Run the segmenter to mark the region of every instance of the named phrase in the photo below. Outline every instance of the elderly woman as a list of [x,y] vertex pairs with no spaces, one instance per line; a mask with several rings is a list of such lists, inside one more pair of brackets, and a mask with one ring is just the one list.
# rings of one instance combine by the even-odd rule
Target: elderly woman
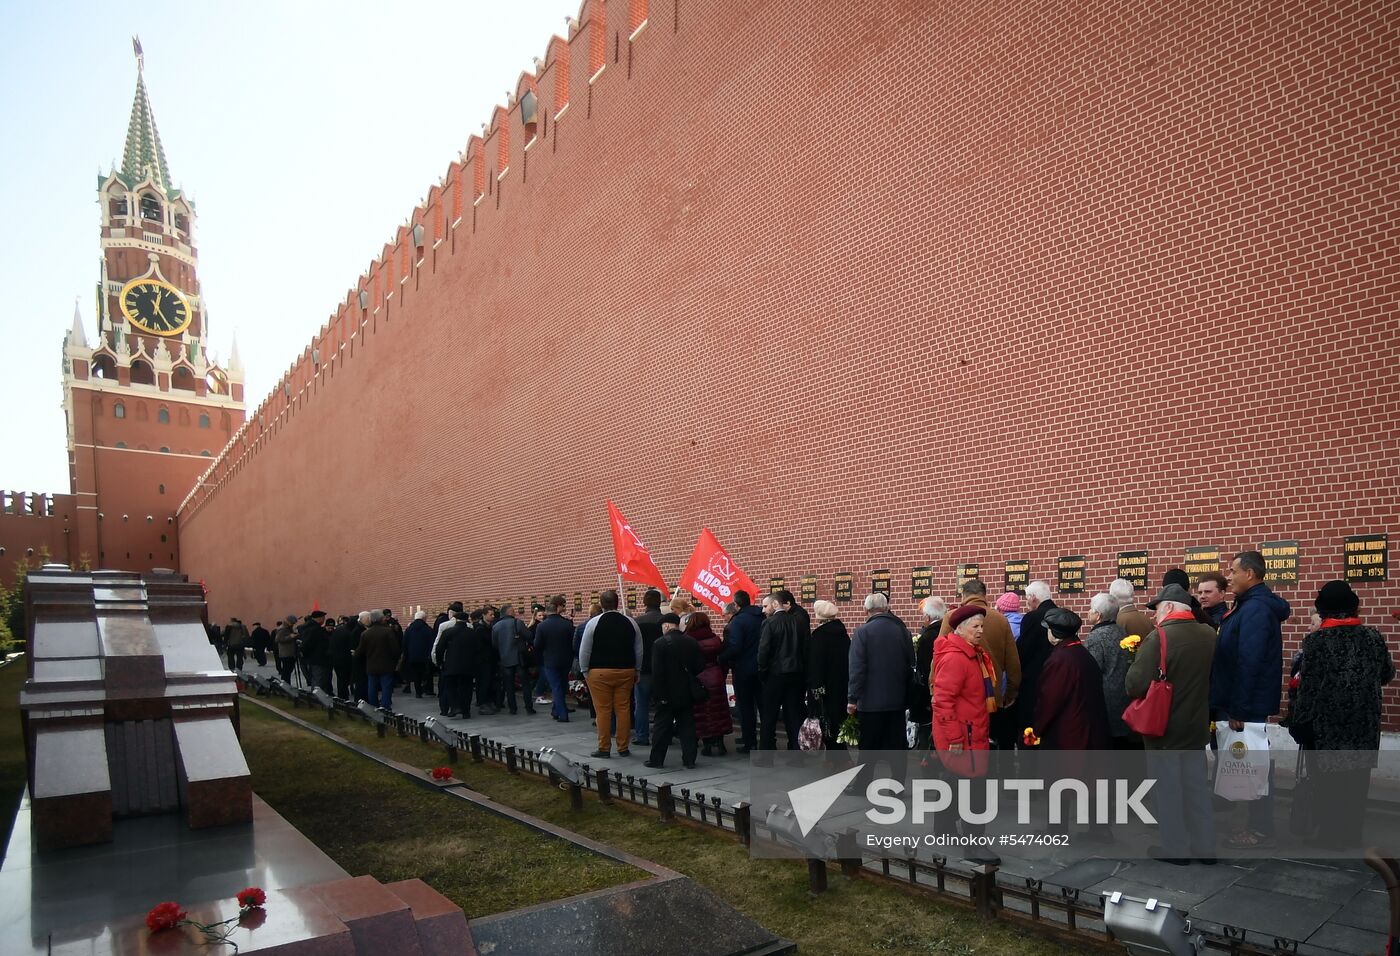
[[1112,750],[1141,749],[1141,740],[1129,729],[1122,716],[1130,701],[1125,688],[1125,679],[1133,656],[1120,645],[1127,633],[1116,620],[1119,610],[1118,601],[1108,593],[1101,592],[1091,599],[1088,621],[1089,629],[1083,640],[1083,645],[1098,666],[1102,680],[1102,692],[1108,715]]
[[1047,637],[1053,647],[1041,674],[1036,706],[1034,729],[1045,749],[1083,751],[1108,749],[1110,741],[1109,721],[1104,698],[1102,676],[1098,666],[1078,636],[1083,623],[1078,615],[1064,608],[1057,607],[1046,613],[1044,619]]
[[997,598],[995,604],[996,609],[1006,617],[1011,629],[1013,638],[1019,641],[1021,634],[1021,627],[1024,616],[1021,610],[1022,602],[1021,595],[1014,591],[1007,591]]
[[[998,692],[995,667],[989,654],[982,645],[983,626],[987,608],[969,603],[948,614],[949,632],[936,640],[930,683],[933,720],[932,734],[933,744],[943,765],[954,774],[966,777],[986,776],[989,768],[989,749],[990,715],[997,710]],[[965,853],[965,859],[977,863],[999,864],[999,858],[984,850]],[[981,836],[985,826],[963,822],[963,836]]]
[[723,738],[732,731],[732,721],[728,704],[724,668],[718,660],[722,645],[720,638],[712,631],[708,615],[702,611],[692,611],[684,627],[684,632],[697,641],[703,662],[703,668],[697,677],[708,693],[707,699],[695,705],[694,714],[696,733],[703,743],[702,754],[706,756],[725,756],[727,752]]
[[1300,679],[1291,721],[1295,733],[1309,748],[1305,764],[1316,786],[1315,803],[1319,810],[1315,842],[1335,849],[1360,846],[1371,769],[1376,766],[1380,740],[1381,688],[1395,678],[1395,666],[1384,638],[1373,628],[1360,624],[1358,596],[1345,581],[1330,581],[1320,590],[1314,603],[1321,624],[1303,639]]
[[847,749],[836,738],[846,714],[846,692],[849,677],[848,658],[851,642],[846,626],[838,616],[837,606],[830,601],[820,600],[813,607],[817,625],[811,633],[807,642],[806,681],[810,702],[809,713],[815,712],[821,721],[823,742],[827,750]]

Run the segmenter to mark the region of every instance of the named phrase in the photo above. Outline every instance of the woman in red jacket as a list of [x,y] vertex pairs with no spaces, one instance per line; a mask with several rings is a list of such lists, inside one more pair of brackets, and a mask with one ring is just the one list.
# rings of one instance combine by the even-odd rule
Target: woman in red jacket
[[[930,686],[932,698],[933,742],[942,763],[951,772],[963,777],[985,777],[989,766],[989,716],[998,708],[994,666],[981,641],[986,608],[975,605],[965,605],[948,614],[950,631],[935,642]],[[969,849],[963,856],[973,863],[999,863],[999,859],[988,851]],[[981,836],[985,827],[962,822],[964,836]]]

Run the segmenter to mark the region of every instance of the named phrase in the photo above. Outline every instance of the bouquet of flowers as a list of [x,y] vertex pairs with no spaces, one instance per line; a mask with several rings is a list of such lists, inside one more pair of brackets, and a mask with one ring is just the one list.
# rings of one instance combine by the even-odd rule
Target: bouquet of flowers
[[452,772],[450,768],[446,767],[436,767],[428,771],[433,780],[438,781],[444,781],[449,780],[452,776]]
[[1023,746],[1030,748],[1038,747],[1041,743],[1041,738],[1035,734],[1034,728],[1029,726],[1024,729],[1022,741]]
[[848,715],[842,723],[837,733],[837,741],[850,746],[858,746],[860,732],[859,721],[855,715]]
[[238,915],[217,923],[203,924],[187,918],[187,913],[177,902],[162,902],[151,909],[145,919],[149,931],[154,934],[186,925],[192,926],[200,932],[206,944],[225,943],[232,946],[237,952],[237,945],[229,940],[234,923],[255,927],[263,913],[262,908],[266,902],[266,893],[259,887],[248,887],[235,894],[240,910]]
[[1143,638],[1139,635],[1128,635],[1120,641],[1120,647],[1128,652],[1130,656],[1135,655]]

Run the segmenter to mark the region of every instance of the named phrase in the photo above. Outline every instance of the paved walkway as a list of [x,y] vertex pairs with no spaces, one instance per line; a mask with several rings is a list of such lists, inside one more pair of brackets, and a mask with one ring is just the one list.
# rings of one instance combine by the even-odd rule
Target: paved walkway
[[[999,848],[1003,862],[997,878],[1005,886],[1039,879],[1045,887],[1078,890],[1086,901],[1112,889],[1143,898],[1156,898],[1188,911],[1192,921],[1220,933],[1226,926],[1248,931],[1247,940],[1269,949],[1275,936],[1299,942],[1298,953],[1325,956],[1383,953],[1390,909],[1381,879],[1361,862],[1258,860],[1178,867],[1152,860],[1107,860],[1071,848],[1050,859],[1026,859]],[[452,728],[534,750],[549,746],[581,762],[660,783],[667,782],[731,803],[749,799],[749,758],[735,756],[731,737],[727,758],[700,758],[694,771],[681,768],[678,743],[673,745],[661,772],[644,768],[645,748],[634,747],[631,756],[594,759],[588,755],[596,748],[596,732],[586,711],[572,714],[569,724],[552,721],[547,705],[536,705],[536,715],[503,713],[446,721]],[[438,715],[437,698],[419,698],[399,692],[393,698],[393,710],[420,719]],[[274,667],[252,668],[248,669],[265,676],[276,676]]]

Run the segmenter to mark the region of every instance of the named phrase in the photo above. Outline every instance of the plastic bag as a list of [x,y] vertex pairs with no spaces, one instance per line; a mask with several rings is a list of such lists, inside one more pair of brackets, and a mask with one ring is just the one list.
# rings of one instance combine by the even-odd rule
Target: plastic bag
[[808,717],[801,724],[798,736],[799,748],[803,751],[817,751],[825,749],[820,722],[816,717]]
[[1270,763],[1267,723],[1245,723],[1242,731],[1231,730],[1226,722],[1216,724],[1217,743],[1214,793],[1231,802],[1253,801],[1268,794],[1268,775]]

